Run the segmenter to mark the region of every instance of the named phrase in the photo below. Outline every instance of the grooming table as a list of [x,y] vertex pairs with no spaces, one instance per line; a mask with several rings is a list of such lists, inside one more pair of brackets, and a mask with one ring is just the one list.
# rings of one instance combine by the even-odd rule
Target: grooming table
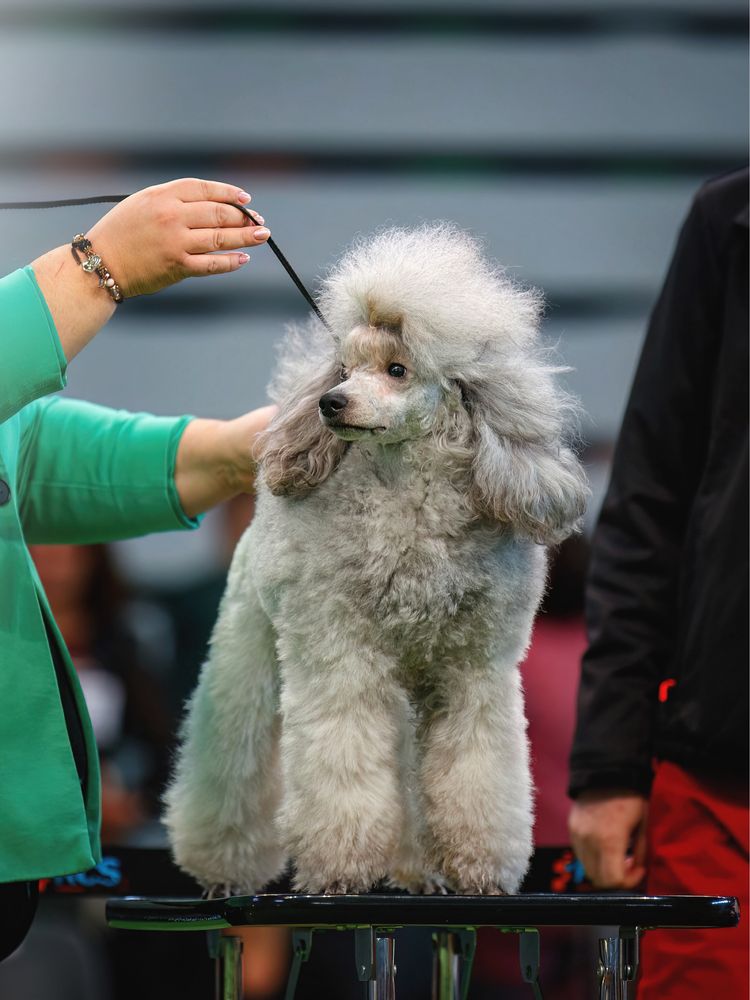
[[285,1000],[293,999],[301,967],[309,956],[315,932],[353,929],[355,933],[355,964],[357,977],[368,984],[368,1000],[394,1000],[396,994],[395,928],[420,926],[434,929],[433,1000],[467,1000],[477,927],[490,927],[519,936],[521,976],[536,1000],[542,997],[539,976],[540,949],[538,928],[553,926],[583,926],[613,928],[613,934],[599,939],[597,966],[600,1000],[626,1000],[628,983],[636,978],[640,934],[643,930],[661,928],[728,928],[738,924],[739,912],[736,898],[715,896],[660,896],[534,893],[511,896],[411,896],[407,894],[311,895],[283,893],[213,899],[126,897],[107,901],[107,919],[111,926],[130,930],[209,931],[209,947],[217,968],[215,1000],[242,1000],[241,939],[222,930],[253,925],[285,926],[292,930],[293,961]]

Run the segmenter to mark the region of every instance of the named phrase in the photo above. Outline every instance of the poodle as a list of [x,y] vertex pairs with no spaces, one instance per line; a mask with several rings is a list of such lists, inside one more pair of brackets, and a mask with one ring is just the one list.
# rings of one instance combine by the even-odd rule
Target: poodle
[[510,893],[517,892],[531,855],[533,803],[519,662],[524,655],[545,583],[547,548],[578,528],[586,492],[585,479],[569,440],[575,404],[553,381],[557,372],[538,345],[540,295],[517,286],[485,258],[474,238],[446,223],[411,229],[388,229],[353,246],[324,281],[321,304],[330,332],[317,320],[289,334],[271,393],[280,409],[265,434],[255,518],[237,546],[205,665],[185,716],[174,775],[166,794],[166,821],[176,862],[213,892],[256,893],[293,861],[296,890],[314,893],[360,893],[381,882],[414,892]]

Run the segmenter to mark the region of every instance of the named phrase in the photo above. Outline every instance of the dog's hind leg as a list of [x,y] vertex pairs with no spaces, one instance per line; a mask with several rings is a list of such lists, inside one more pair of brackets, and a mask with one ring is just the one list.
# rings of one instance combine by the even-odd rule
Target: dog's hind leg
[[[349,619],[346,636],[341,635],[341,620],[336,621],[338,632],[325,626],[325,613],[317,628],[280,630],[279,644],[283,671],[282,708],[283,714],[282,753],[285,793],[281,819],[286,845],[296,865],[295,886],[302,891],[340,893],[365,891],[386,876],[400,839],[402,820],[398,757],[400,733],[397,718],[404,696],[393,679],[393,664],[382,654],[366,645],[367,624]],[[283,616],[293,622],[307,612],[301,608]],[[317,605],[306,613],[321,614]]]
[[250,574],[249,531],[236,550],[212,639],[209,656],[188,707],[174,776],[165,796],[165,818],[176,862],[208,888],[227,885],[237,892],[256,892],[283,869],[284,857],[275,819],[281,796],[279,757],[278,675],[272,626],[263,610]]
[[516,893],[528,866],[532,848],[532,790],[520,674],[514,663],[487,668],[462,667],[447,671],[449,683],[444,686],[445,704],[426,727],[422,771],[429,831],[430,854],[436,867],[458,893]]

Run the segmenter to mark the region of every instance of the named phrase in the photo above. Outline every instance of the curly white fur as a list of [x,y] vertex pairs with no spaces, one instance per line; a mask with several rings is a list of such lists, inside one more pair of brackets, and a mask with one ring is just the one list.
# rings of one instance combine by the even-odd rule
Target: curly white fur
[[520,289],[484,258],[474,240],[449,225],[386,230],[355,246],[325,280],[321,304],[334,336],[315,323],[290,334],[272,390],[281,410],[267,433],[255,520],[237,547],[206,665],[187,713],[176,771],[166,797],[166,820],[177,862],[207,886],[228,885],[242,892],[258,891],[293,858],[297,888],[315,892],[365,891],[382,878],[419,892],[442,884],[466,893],[516,892],[531,854],[532,794],[519,670],[545,580],[545,544],[558,542],[578,526],[586,492],[581,469],[565,438],[574,405],[554,384],[555,370],[538,346],[539,296]]

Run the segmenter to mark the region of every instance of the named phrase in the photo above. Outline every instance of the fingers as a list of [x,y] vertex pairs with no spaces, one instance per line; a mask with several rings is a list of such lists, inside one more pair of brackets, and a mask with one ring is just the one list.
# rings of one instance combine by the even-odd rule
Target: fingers
[[[634,888],[644,876],[647,805],[645,798],[636,794],[591,793],[578,799],[571,810],[569,824],[572,846],[583,865],[587,876],[594,885],[601,888]],[[631,842],[634,853],[629,855]]]
[[[182,220],[190,231],[185,247],[188,254],[206,254],[218,251],[232,250],[260,245],[268,239],[269,230],[261,225],[256,225],[234,206],[214,201],[197,201],[186,203],[182,212]],[[253,212],[255,220],[262,224],[263,220],[259,213]]]
[[584,869],[587,879],[595,886],[601,888],[612,888],[618,885],[617,860],[617,850],[610,844],[604,844],[595,836],[586,835],[581,837],[572,837],[572,846]]
[[199,277],[235,271],[248,262],[249,256],[243,253],[223,253],[219,254],[195,254],[187,255],[184,264],[185,276]]
[[619,888],[624,887],[627,849],[628,845],[627,837],[620,837],[612,836],[600,842],[594,860],[594,869],[589,876],[593,884],[602,888]]
[[237,186],[215,181],[211,181],[195,178],[184,178],[169,183],[175,195],[185,202],[218,202],[248,204],[252,198],[249,194]]
[[186,243],[186,249],[189,254],[204,254],[222,250],[234,250],[246,247],[252,247],[260,245],[268,239],[270,233],[267,228],[256,226],[255,227],[200,229],[191,230]]
[[[180,214],[181,221],[190,229],[206,229],[239,227],[254,225],[253,220],[249,218],[235,206],[217,202],[201,202],[187,202],[182,208]],[[252,214],[255,220],[255,224],[263,225],[265,219],[257,212],[253,211]]]
[[632,848],[632,856],[628,856],[625,861],[623,880],[623,887],[629,889],[635,888],[644,880],[646,873],[647,841],[647,813],[645,813],[642,821],[634,834]]

